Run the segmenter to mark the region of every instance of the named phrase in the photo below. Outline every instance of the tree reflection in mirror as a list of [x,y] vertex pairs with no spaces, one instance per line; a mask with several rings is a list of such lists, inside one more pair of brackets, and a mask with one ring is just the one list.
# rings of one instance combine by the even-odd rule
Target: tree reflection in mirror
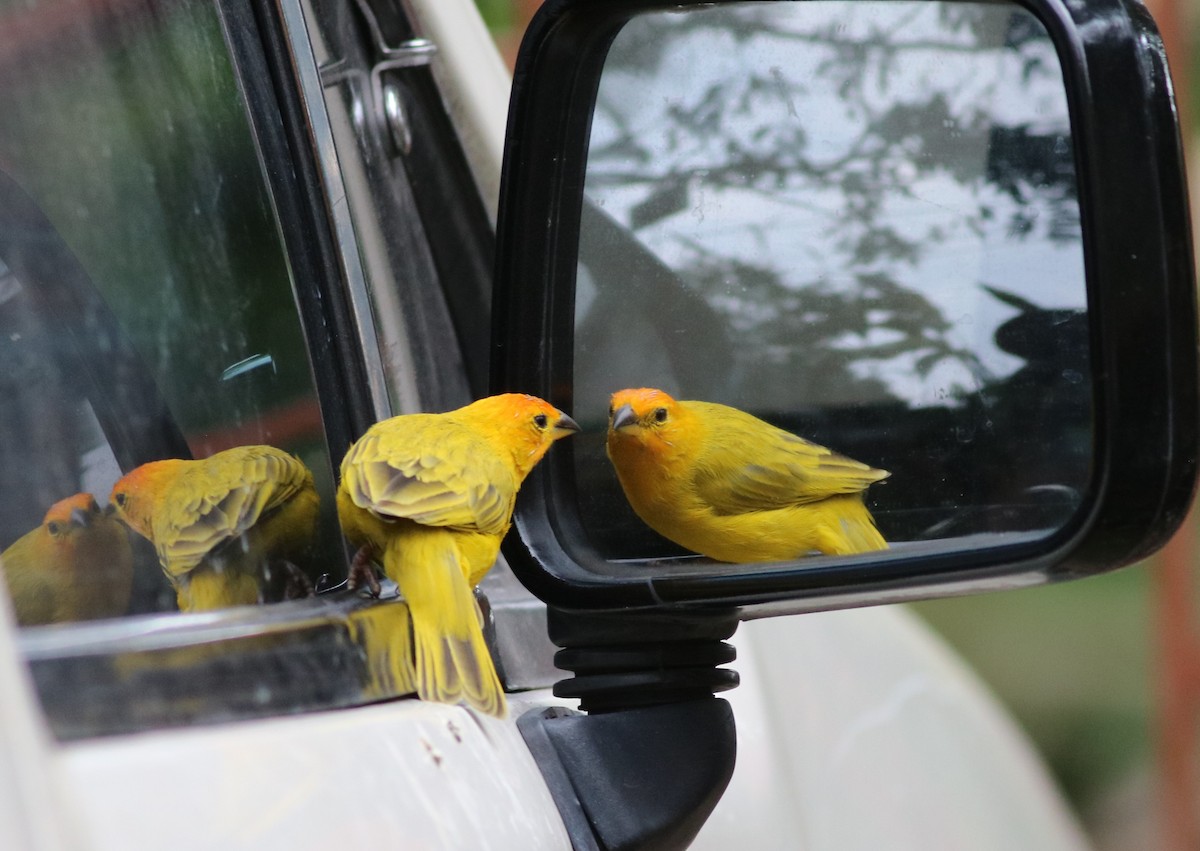
[[657,387],[680,399],[729,404],[875,468],[891,471],[891,478],[870,488],[866,501],[893,553],[914,542],[953,540],[962,547],[1043,537],[1067,525],[1089,480],[1093,443],[1086,290],[1072,139],[1061,71],[1052,41],[1036,18],[1015,4],[830,1],[689,8],[634,17],[615,37],[604,67],[591,128],[576,297],[574,412],[586,429],[575,448],[582,520],[594,545],[609,559],[679,556],[687,552],[653,533],[629,508],[603,448],[609,394],[622,388]]

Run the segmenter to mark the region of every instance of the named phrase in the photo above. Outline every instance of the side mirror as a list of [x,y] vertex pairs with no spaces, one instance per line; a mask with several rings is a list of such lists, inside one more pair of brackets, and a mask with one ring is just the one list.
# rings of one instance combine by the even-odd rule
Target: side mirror
[[[1024,585],[1097,573],[1140,559],[1160,546],[1183,518],[1194,489],[1197,451],[1197,345],[1191,239],[1177,120],[1161,41],[1144,7],[1130,1],[1004,3],[915,0],[745,3],[550,0],[534,20],[517,60],[500,206],[492,386],[539,393],[577,418],[586,433],[554,453],[526,483],[506,553],[519,578],[549,604],[568,609],[742,607],[742,615],[833,608]],[[675,397],[729,405],[892,475],[866,490],[866,504],[889,548],[847,555],[808,555],[748,563],[699,557],[651,529],[631,508],[604,450],[610,393],[629,387],[658,387]]]

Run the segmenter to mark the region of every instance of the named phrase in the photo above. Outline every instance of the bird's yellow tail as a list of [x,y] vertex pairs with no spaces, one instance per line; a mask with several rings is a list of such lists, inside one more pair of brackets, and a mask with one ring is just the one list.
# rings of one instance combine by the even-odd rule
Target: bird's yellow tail
[[853,494],[828,498],[821,506],[818,549],[827,554],[854,554],[888,549],[888,544],[876,528],[873,517],[863,503],[861,495]]
[[460,558],[453,533],[445,529],[425,527],[392,538],[384,555],[384,571],[395,580],[408,604],[412,622],[415,663],[414,668],[417,692],[422,699],[451,703],[463,700],[479,711],[502,718],[507,712],[503,691],[483,635],[479,608],[459,562]]

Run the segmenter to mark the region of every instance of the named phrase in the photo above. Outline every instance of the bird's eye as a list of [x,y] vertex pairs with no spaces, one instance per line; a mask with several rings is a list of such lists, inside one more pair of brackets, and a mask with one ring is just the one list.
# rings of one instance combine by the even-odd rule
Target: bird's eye
[[608,409],[608,417],[610,421],[613,417],[615,412],[614,407],[611,403]]
[[126,494],[122,492],[117,492],[113,497],[113,499],[118,506],[123,507],[125,506],[126,498]]
[[62,529],[61,524],[56,521],[50,521],[47,525],[47,531],[53,536],[58,536]]
[[665,407],[659,407],[654,412],[655,421],[661,423],[667,420],[668,413]]
[[536,426],[540,429],[546,429],[548,422],[548,417],[544,414],[538,414],[533,419]]

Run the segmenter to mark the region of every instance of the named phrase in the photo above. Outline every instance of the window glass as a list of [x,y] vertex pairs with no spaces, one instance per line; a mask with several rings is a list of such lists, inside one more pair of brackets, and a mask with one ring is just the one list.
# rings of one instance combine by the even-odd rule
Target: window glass
[[[338,552],[330,460],[286,258],[217,10],[209,0],[131,0],[117,4],[32,0],[0,7],[0,393],[0,550],[20,620],[28,624],[102,618],[128,613],[223,607],[299,596]],[[143,464],[160,459],[205,459],[233,449],[205,466],[176,466],[151,489],[147,537],[129,532],[108,500],[115,481]],[[285,451],[237,449],[263,446]]]
[[575,307],[575,411],[586,432],[574,445],[581,517],[594,543],[611,559],[683,553],[633,515],[605,454],[603,422],[612,391],[653,386],[681,399],[731,405],[891,475],[863,489],[879,529],[889,542],[1053,533],[1070,520],[1091,471],[1092,422],[1083,249],[1071,132],[1062,75],[1053,43],[1037,19],[1018,6],[1000,3],[828,2],[818,1],[664,11],[636,17],[615,37],[604,67],[591,128]]

